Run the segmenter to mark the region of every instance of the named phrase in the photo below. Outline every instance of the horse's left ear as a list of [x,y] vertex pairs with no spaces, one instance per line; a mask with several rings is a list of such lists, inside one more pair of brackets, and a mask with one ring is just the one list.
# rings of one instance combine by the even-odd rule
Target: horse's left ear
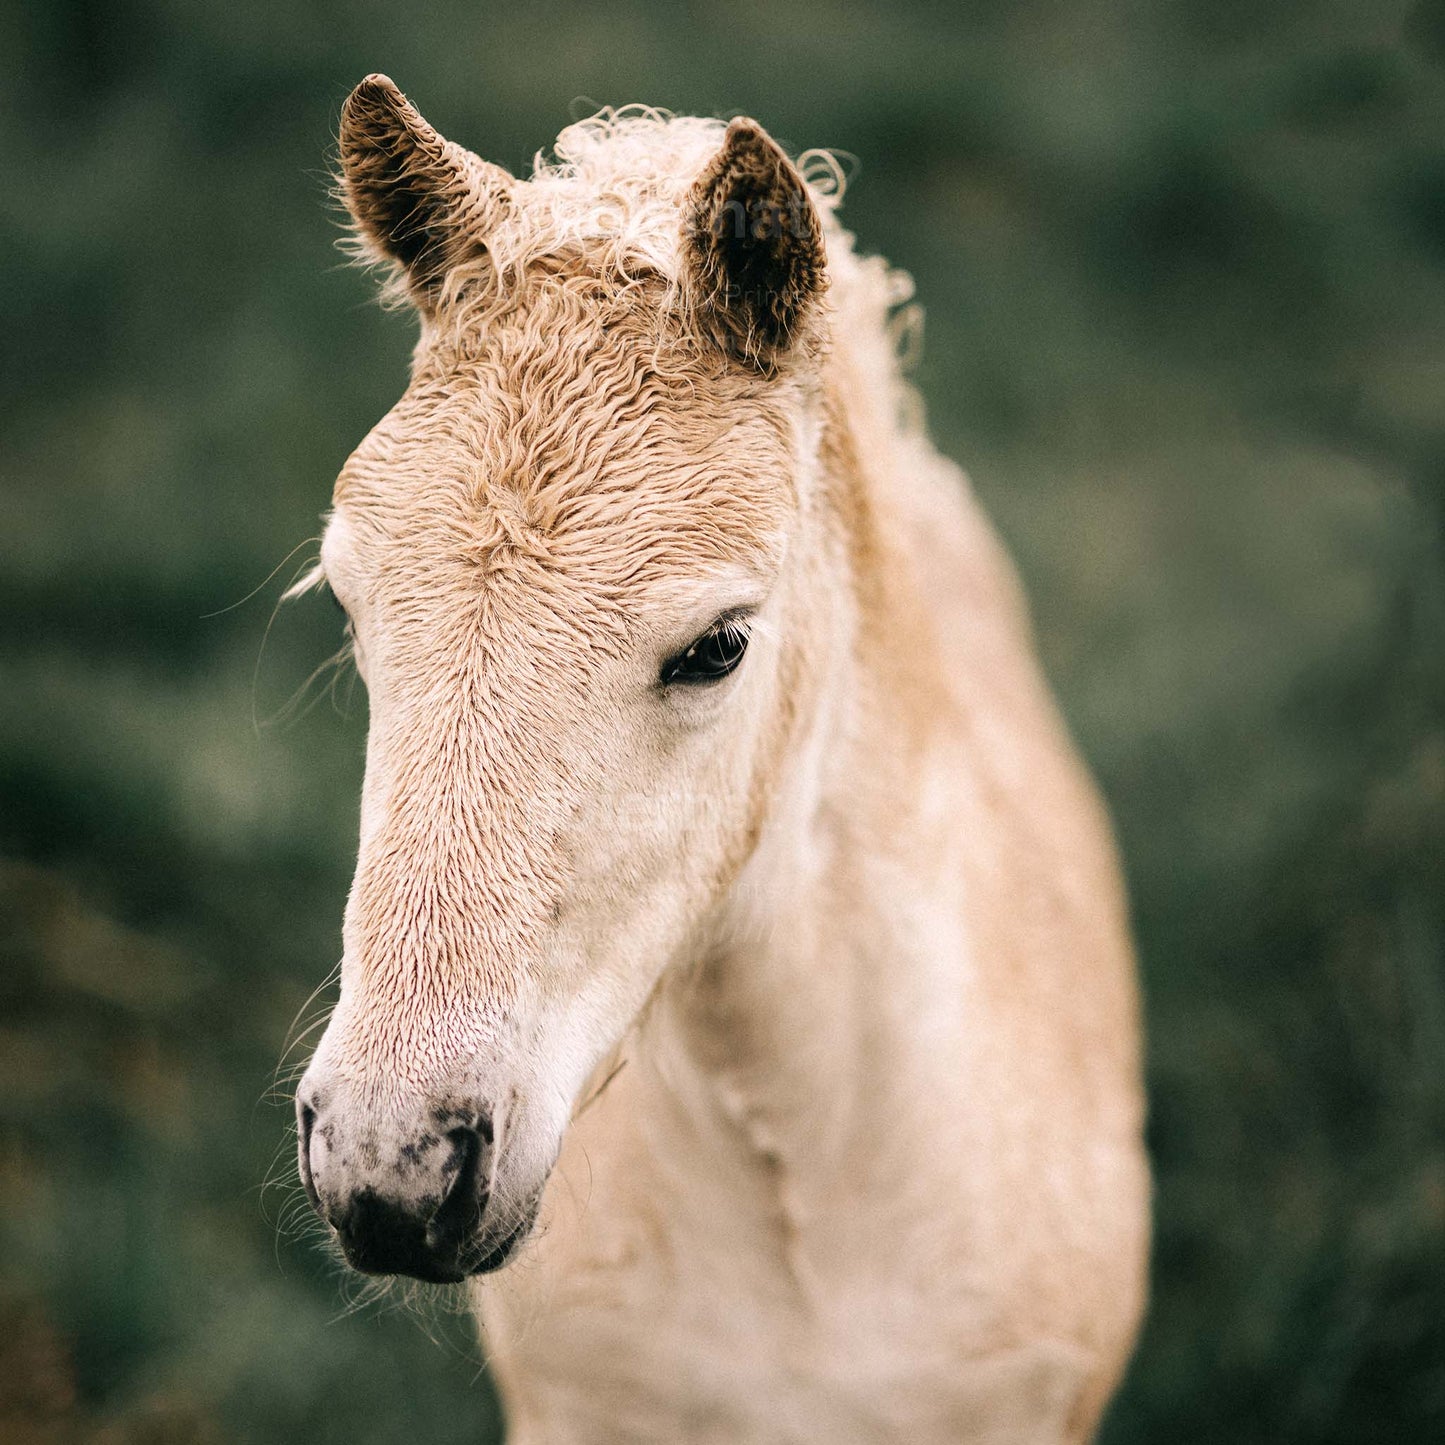
[[343,105],[340,129],[341,180],[344,197],[366,251],[374,258],[396,263],[415,302],[428,310],[452,267],[485,254],[488,233],[508,203],[513,182],[507,172],[446,139],[429,124],[389,78],[375,73],[359,83]]
[[694,323],[707,337],[737,359],[759,370],[769,371],[801,336],[827,283],[821,222],[800,174],[781,149],[755,121],[739,117],[729,125],[722,147],[691,188],[685,215],[686,288]]

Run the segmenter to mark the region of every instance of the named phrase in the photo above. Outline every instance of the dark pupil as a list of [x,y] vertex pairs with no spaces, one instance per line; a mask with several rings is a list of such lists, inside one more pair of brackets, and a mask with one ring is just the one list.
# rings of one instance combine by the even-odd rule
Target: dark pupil
[[683,651],[668,661],[663,668],[662,679],[664,683],[695,683],[712,681],[724,677],[736,668],[743,656],[747,645],[747,634],[737,622],[725,621],[716,624]]

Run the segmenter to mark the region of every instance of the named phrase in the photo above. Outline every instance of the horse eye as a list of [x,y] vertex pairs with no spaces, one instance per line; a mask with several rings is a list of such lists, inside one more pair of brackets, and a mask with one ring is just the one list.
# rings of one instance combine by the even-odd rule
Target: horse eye
[[718,620],[685,649],[667,660],[661,669],[660,680],[663,685],[692,685],[710,683],[721,679],[735,670],[742,660],[748,644],[748,633],[738,618],[723,618]]

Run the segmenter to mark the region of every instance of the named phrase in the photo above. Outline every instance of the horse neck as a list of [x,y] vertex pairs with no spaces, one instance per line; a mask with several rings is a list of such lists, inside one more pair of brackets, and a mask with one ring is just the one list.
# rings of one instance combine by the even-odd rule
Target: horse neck
[[649,1031],[665,1055],[670,1084],[692,1092],[695,1111],[732,1124],[755,1154],[796,1162],[804,1156],[845,1159],[917,1076],[916,988],[910,986],[903,899],[877,886],[874,853],[885,824],[878,812],[907,811],[906,792],[917,790],[916,720],[886,661],[898,640],[914,636],[916,603],[888,561],[890,523],[879,516],[836,374],[828,394],[818,456],[820,586],[809,607],[845,619],[809,716],[791,748],[761,838],[691,966],[680,970],[663,989]]

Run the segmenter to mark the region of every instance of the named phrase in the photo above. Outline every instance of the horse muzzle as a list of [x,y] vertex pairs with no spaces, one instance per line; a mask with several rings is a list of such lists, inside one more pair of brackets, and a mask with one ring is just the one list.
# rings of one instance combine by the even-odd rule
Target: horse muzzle
[[297,1097],[299,1173],[312,1207],[333,1230],[350,1266],[371,1275],[404,1275],[433,1283],[452,1283],[500,1268],[530,1232],[538,1210],[536,1197],[523,1206],[503,1207],[495,1184],[501,1147],[490,1110],[452,1103],[432,1104],[411,1127],[399,1127],[391,1110],[385,1131],[357,1125],[336,1099],[304,1087]]

